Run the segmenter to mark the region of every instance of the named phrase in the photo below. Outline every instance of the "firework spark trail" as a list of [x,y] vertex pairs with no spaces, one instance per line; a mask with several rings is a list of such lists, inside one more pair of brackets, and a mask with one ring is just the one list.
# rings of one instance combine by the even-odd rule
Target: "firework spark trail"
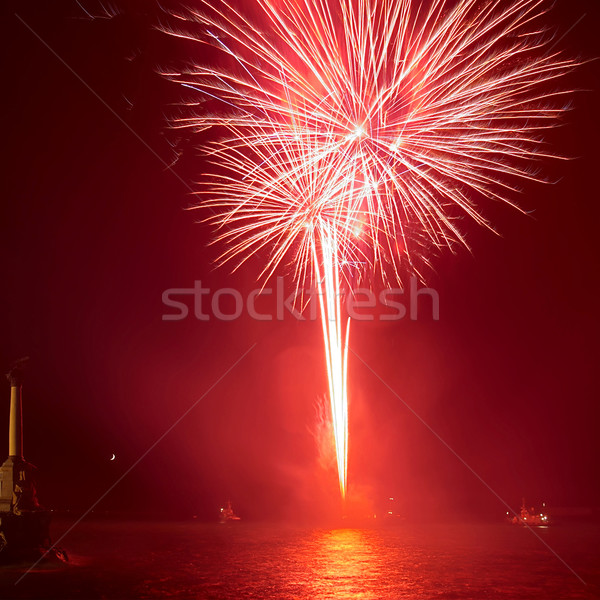
[[237,268],[260,249],[269,253],[261,277],[268,278],[282,262],[290,263],[298,286],[311,278],[323,293],[320,304],[341,490],[345,495],[347,467],[347,354],[348,326],[344,327],[338,297],[350,264],[366,265],[352,276],[379,276],[384,283],[399,281],[403,267],[413,269],[424,239],[434,248],[466,242],[456,223],[463,214],[488,227],[475,202],[483,196],[512,204],[513,179],[538,180],[531,163],[550,157],[542,139],[546,129],[556,124],[570,90],[553,90],[552,83],[576,65],[553,49],[551,34],[542,26],[545,0],[471,0],[418,2],[401,0],[256,0],[253,20],[225,0],[200,0],[201,9],[169,14],[174,25],[160,27],[169,34],[217,48],[228,63],[223,67],[196,65],[185,71],[164,73],[173,80],[201,93],[216,111],[176,118],[173,126],[198,132],[214,126],[225,132],[222,140],[208,143],[203,148],[216,169],[203,182],[200,205],[216,208],[224,262],[232,261]]
[[[345,499],[347,487],[348,414],[347,381],[348,342],[350,326],[349,318],[346,320],[345,333],[340,304],[341,296],[339,254],[335,232],[325,223],[321,224],[321,254],[313,242],[313,254],[318,288],[329,385],[329,393],[340,490],[343,499]],[[322,273],[319,266],[322,262]]]

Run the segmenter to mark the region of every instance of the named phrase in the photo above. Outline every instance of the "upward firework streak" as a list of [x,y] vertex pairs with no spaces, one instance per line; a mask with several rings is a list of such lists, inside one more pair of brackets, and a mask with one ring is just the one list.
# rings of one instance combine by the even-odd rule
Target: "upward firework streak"
[[474,201],[483,196],[510,203],[513,178],[536,179],[531,162],[548,157],[541,137],[564,109],[560,100],[568,91],[554,91],[551,83],[575,65],[551,49],[551,37],[540,24],[544,0],[489,1],[339,0],[256,0],[252,21],[223,0],[201,1],[202,9],[171,15],[177,25],[162,28],[170,34],[215,47],[228,59],[225,68],[197,65],[183,72],[165,74],[202,95],[214,111],[177,119],[175,126],[200,131],[213,126],[222,128],[226,137],[203,148],[217,167],[199,194],[208,194],[203,204],[216,208],[221,240],[227,243],[222,260],[233,260],[237,267],[260,248],[269,250],[262,277],[269,277],[284,259],[292,263],[297,283],[314,278],[322,294],[320,303],[341,494],[346,495],[348,426],[347,383],[348,325],[341,316],[339,292],[347,272],[343,265],[357,264],[386,280],[399,280],[403,261],[412,267],[416,238],[426,238],[434,247],[466,242],[454,222],[462,213],[487,226]]

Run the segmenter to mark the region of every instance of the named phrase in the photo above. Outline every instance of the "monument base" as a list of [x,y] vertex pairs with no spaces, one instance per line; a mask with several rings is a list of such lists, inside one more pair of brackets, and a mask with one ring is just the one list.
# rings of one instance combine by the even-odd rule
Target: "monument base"
[[[49,531],[50,519],[49,512],[41,510],[28,512],[17,515],[11,512],[0,512],[0,563],[11,562],[23,560],[36,560],[45,555],[51,546]],[[51,553],[53,557],[57,555],[56,551]]]

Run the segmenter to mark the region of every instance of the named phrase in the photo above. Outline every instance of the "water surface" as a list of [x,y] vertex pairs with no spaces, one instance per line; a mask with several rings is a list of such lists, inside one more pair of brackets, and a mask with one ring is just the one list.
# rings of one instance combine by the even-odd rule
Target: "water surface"
[[[185,598],[239,600],[244,598],[309,599],[499,599],[579,599],[600,598],[600,531],[597,524],[564,525],[535,531],[585,582],[585,586],[547,547],[528,530],[503,524],[395,524],[391,526],[330,529],[240,522],[225,525],[197,523],[90,521],[79,524],[61,544],[70,552],[70,565],[37,567],[15,587],[14,583],[25,569],[1,567],[0,598]],[[69,524],[55,523],[55,536]]]

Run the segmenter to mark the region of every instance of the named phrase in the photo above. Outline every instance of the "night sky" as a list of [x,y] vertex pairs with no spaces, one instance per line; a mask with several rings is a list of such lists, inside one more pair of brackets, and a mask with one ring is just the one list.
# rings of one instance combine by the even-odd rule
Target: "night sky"
[[[153,30],[157,12],[152,2],[120,2],[121,13],[112,19],[89,19],[75,2],[5,2],[2,11],[3,100],[0,333],[0,370],[21,356],[30,356],[24,396],[25,457],[40,468],[40,501],[54,509],[86,509],[125,471],[249,349],[256,345],[100,504],[99,509],[210,516],[229,497],[240,514],[252,518],[324,514],[337,504],[336,476],[320,467],[316,441],[318,400],[327,390],[319,322],[277,321],[164,321],[161,296],[164,289],[191,287],[197,279],[212,290],[225,286],[248,292],[255,287],[262,256],[257,256],[238,274],[214,265],[221,248],[208,246],[213,234],[200,211],[185,211],[195,201],[190,192],[204,167],[190,138],[168,130],[167,122],[185,91],[157,75],[157,68],[176,64],[199,49]],[[396,496],[403,511],[467,512],[496,519],[506,508],[355,355],[359,356],[508,503],[518,508],[521,498],[561,506],[600,506],[598,373],[600,337],[598,263],[599,63],[589,62],[563,80],[566,87],[579,89],[561,128],[547,134],[553,149],[573,159],[547,162],[542,169],[556,184],[525,184],[518,201],[528,215],[487,200],[483,208],[500,236],[465,220],[461,225],[472,248],[436,256],[426,282],[440,295],[440,321],[434,321],[426,309],[417,321],[353,323],[350,363],[350,493],[376,507],[384,497]],[[597,1],[559,0],[547,20],[566,35],[559,45],[583,61],[600,55],[600,5]],[[7,434],[9,387],[5,382],[0,413],[0,449]],[[98,6],[88,2],[85,8],[98,15]]]

